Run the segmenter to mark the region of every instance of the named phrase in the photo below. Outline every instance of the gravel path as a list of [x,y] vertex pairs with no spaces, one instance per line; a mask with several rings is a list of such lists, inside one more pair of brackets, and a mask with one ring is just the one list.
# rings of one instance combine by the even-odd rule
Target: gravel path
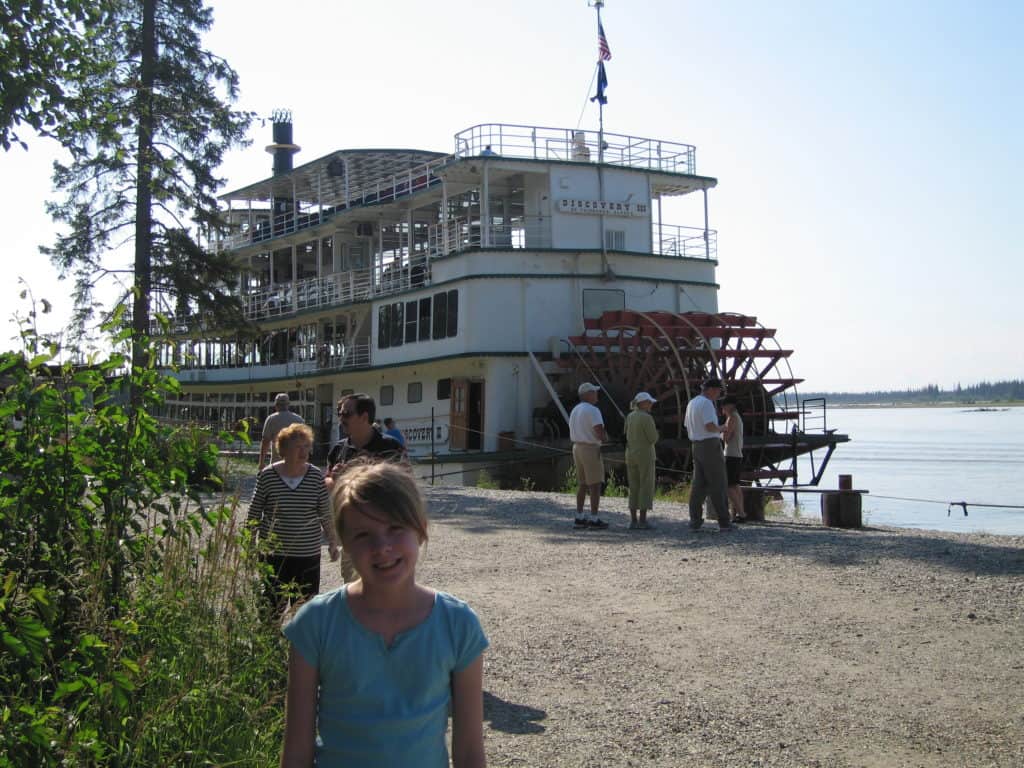
[[[1024,538],[872,528],[859,531],[828,530],[813,520],[778,520],[721,535],[714,524],[690,533],[683,506],[658,504],[651,531],[628,531],[624,499],[603,499],[609,531],[573,531],[573,499],[566,495],[459,488],[429,489],[433,536],[421,560],[420,580],[466,599],[478,611],[492,644],[485,657],[486,744],[490,766],[1024,766]],[[327,567],[324,590],[337,585],[337,570]]]

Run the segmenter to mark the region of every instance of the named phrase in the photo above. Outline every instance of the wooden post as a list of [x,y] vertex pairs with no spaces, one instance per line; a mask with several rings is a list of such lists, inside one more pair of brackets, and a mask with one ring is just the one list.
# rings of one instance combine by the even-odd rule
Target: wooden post
[[766,495],[763,488],[752,486],[741,486],[741,491],[743,499],[743,504],[744,516],[748,522],[765,522],[765,507]]
[[822,493],[820,498],[822,523],[827,527],[858,528],[862,527],[862,493],[858,491],[846,490],[830,491]]

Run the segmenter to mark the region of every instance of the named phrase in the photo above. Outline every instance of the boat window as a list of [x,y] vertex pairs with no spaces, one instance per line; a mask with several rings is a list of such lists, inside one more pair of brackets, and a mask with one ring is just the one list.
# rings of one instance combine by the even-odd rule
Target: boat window
[[607,250],[625,250],[625,230],[606,230],[605,235],[605,245]]
[[378,348],[385,349],[391,346],[391,316],[390,305],[382,305],[378,311]]
[[451,385],[452,381],[451,378],[439,379],[437,385],[437,401],[450,399],[451,393]]
[[404,318],[404,304],[400,302],[391,305],[391,346],[401,346],[404,338],[403,334]]
[[394,387],[391,385],[384,385],[380,387],[379,398],[379,404],[383,406],[388,406],[394,404]]
[[405,343],[415,343],[418,339],[417,331],[418,309],[418,302],[414,300],[405,303]]
[[407,390],[407,403],[418,403],[422,401],[422,382],[409,382]]
[[447,302],[448,294],[444,292],[434,295],[433,300],[433,339],[444,339],[447,335]]
[[419,300],[419,341],[431,340],[431,299],[428,297]]
[[457,336],[458,326],[458,290],[448,291],[447,310],[447,336],[452,337]]

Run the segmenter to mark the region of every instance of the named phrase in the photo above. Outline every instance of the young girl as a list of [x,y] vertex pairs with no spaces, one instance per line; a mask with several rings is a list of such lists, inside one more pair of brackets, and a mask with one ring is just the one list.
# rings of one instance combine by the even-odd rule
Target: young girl
[[285,739],[281,768],[303,767],[332,768],[336,766],[449,766],[445,737],[449,707],[452,715],[452,747],[454,768],[476,768],[486,765],[483,748],[482,653],[488,644],[475,613],[460,599],[416,583],[415,570],[419,549],[428,539],[424,499],[408,469],[390,462],[353,466],[334,481],[335,526],[344,549],[350,554],[360,579],[337,590],[318,596],[303,606],[283,631],[292,644],[289,662]]

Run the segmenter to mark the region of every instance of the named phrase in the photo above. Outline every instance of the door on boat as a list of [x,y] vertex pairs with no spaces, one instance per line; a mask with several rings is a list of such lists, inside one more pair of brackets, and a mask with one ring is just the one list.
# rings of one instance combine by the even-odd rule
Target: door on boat
[[450,444],[451,450],[481,450],[483,443],[484,411],[484,381],[459,378],[452,378],[451,389],[449,422]]
[[482,450],[483,446],[484,424],[484,381],[471,381],[469,385],[468,410],[467,419],[468,423],[467,436],[467,448],[471,450]]
[[451,383],[449,427],[449,445],[452,450],[465,450],[467,446],[468,409],[467,404],[469,385],[468,379],[452,378]]

